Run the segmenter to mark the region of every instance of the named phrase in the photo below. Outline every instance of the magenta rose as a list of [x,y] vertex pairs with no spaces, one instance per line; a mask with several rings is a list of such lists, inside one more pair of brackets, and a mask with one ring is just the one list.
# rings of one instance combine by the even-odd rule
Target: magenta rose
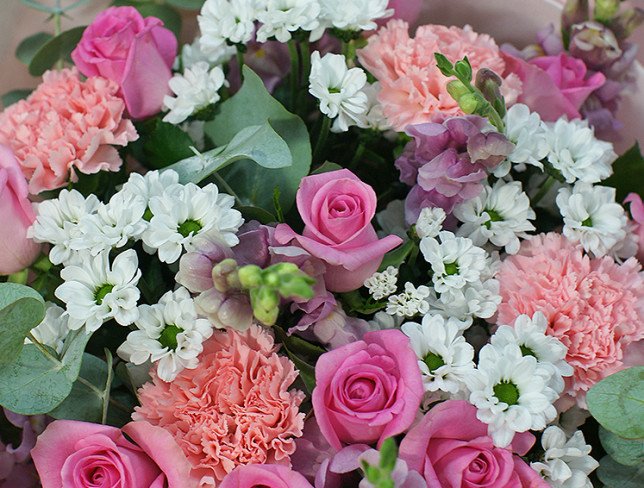
[[371,222],[376,210],[377,199],[373,189],[348,170],[344,169],[303,178],[296,198],[297,207],[305,226],[302,235],[296,234],[291,227],[285,224],[278,225],[275,232],[275,238],[281,244],[287,244],[293,240],[313,256],[318,258],[326,263],[327,269],[324,276],[327,289],[334,292],[346,292],[359,288],[367,278],[377,270],[385,253],[399,245],[403,241],[397,236],[392,235],[379,239]]
[[145,422],[132,422],[119,429],[114,427],[77,421],[59,420],[50,424],[38,438],[36,445],[31,453],[42,483],[43,488],[59,488],[63,487],[84,488],[190,488],[196,485],[196,481],[190,479],[190,465],[179,446],[168,431]]
[[2,232],[0,232],[0,275],[8,275],[22,270],[31,264],[40,253],[40,246],[27,236],[27,230],[35,219],[35,213],[28,198],[28,185],[22,173],[21,168],[12,151],[7,146],[0,144],[0,220],[2,224]]
[[519,457],[525,455],[535,442],[535,437],[529,432],[516,434],[511,445],[506,448],[496,448],[487,433],[487,425],[476,419],[476,408],[467,402],[458,400],[450,400],[433,407],[419,423],[408,432],[400,445],[399,457],[406,462],[409,468],[422,473],[429,487],[438,486],[445,488],[545,488],[549,486],[534,470]]
[[100,13],[85,30],[80,42],[71,54],[72,59],[82,74],[88,77],[99,76],[115,81],[120,87],[119,95],[123,98],[130,116],[134,119],[140,119],[156,114],[161,110],[164,96],[169,93],[168,82],[172,75],[171,68],[177,53],[177,40],[171,31],[163,27],[163,22],[154,16],[145,18],[133,7],[111,7]]
[[312,401],[320,431],[332,447],[339,451],[344,444],[369,443],[377,442],[379,446],[386,438],[400,434],[410,427],[420,406],[423,390],[422,381],[415,354],[411,348],[407,337],[398,329],[367,332],[361,341],[351,343],[322,355],[315,366],[316,386],[312,394]]
[[225,477],[218,488],[313,488],[305,477],[285,466],[268,464],[250,464],[239,466]]

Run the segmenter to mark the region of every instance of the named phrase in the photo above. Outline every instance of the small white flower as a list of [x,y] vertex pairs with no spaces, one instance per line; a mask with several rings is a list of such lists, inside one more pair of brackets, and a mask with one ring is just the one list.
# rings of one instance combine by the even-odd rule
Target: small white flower
[[556,198],[556,202],[564,221],[563,235],[569,240],[575,243],[579,242],[586,251],[591,253],[598,257],[606,255],[612,248],[625,239],[627,228],[627,218],[623,207],[615,202],[616,189],[602,186],[595,186],[582,182],[577,182],[572,190],[565,188],[560,189]]
[[410,344],[419,359],[418,363],[422,374],[425,390],[432,392],[439,390],[450,393],[455,394],[464,389],[464,378],[474,371],[474,348],[463,338],[459,322],[452,318],[446,319],[439,315],[425,315],[422,320],[422,324],[410,322],[402,325],[402,330],[410,339]]
[[568,440],[562,429],[554,425],[546,428],[541,438],[541,445],[545,451],[542,462],[531,462],[531,467],[536,471],[554,488],[592,488],[592,482],[587,478],[589,474],[600,465],[590,454],[592,447],[587,444],[581,431],[576,431]]
[[55,296],[66,304],[66,314],[69,318],[69,329],[76,330],[84,326],[87,333],[95,332],[105,321],[113,318],[121,325],[130,325],[138,318],[137,302],[140,296],[137,284],[142,272],[138,269],[138,258],[135,250],[131,249],[118,255],[110,265],[109,252],[105,251],[94,257],[87,253],[79,260],[79,264],[65,267],[61,272],[61,278],[65,281],[55,291]]
[[365,127],[364,116],[367,110],[367,96],[362,90],[367,81],[366,73],[360,68],[347,68],[345,56],[330,53],[321,58],[319,52],[315,51],[311,57],[311,72],[309,78],[309,92],[320,101],[320,111],[331,119],[335,119],[331,130],[335,132],[346,132],[351,125],[356,125],[360,127]]
[[134,322],[138,330],[130,333],[125,341],[118,349],[117,353],[124,359],[138,365],[147,361],[158,362],[157,373],[160,379],[167,382],[173,381],[183,369],[195,369],[198,364],[198,356],[203,350],[202,342],[212,335],[212,326],[208,320],[198,318],[192,298],[186,288],[179,288],[175,292],[170,291],[164,294],[156,305],[139,305],[139,318]]
[[[154,170],[148,172],[143,175],[134,172],[130,174],[128,181],[124,183],[120,191],[126,193],[142,197],[148,206],[150,200],[154,197],[161,196],[167,188],[178,185],[179,175],[173,170],[166,170],[162,172]],[[152,215],[148,214],[147,218],[150,219]]]
[[416,223],[416,233],[421,239],[427,237],[432,238],[437,237],[442,228],[443,223],[446,218],[446,212],[440,207],[424,207],[421,211],[418,219]]
[[[41,323],[30,331],[34,338],[39,342],[50,347],[60,354],[63,350],[64,342],[70,331],[68,323],[68,317],[64,314],[65,310],[51,302],[46,302],[46,308],[45,315]],[[30,344],[31,342],[27,337],[24,344]]]
[[426,299],[431,295],[431,290],[426,286],[421,285],[417,289],[412,283],[408,282],[404,284],[404,293],[389,296],[386,310],[386,314],[410,318],[419,315],[425,315],[429,310],[429,305]]
[[200,38],[196,38],[192,44],[186,44],[182,47],[181,54],[181,60],[183,69],[191,69],[196,63],[205,62],[211,67],[218,66],[229,61],[231,57],[235,55],[236,51],[235,47],[223,44],[216,48],[212,48],[205,51],[201,43]]
[[191,250],[193,241],[198,235],[208,233],[216,236],[231,247],[239,242],[236,233],[243,222],[242,214],[233,208],[234,198],[219,191],[216,185],[210,184],[203,188],[191,183],[184,185],[175,185],[166,189],[162,195],[151,198],[149,206],[152,216],[147,230],[143,235],[144,244],[151,249],[157,249],[159,258],[163,263],[173,263],[179,259],[182,249]]
[[589,183],[596,183],[612,175],[612,164],[617,156],[614,151],[611,143],[599,140],[595,138],[593,129],[588,127],[588,121],[575,120],[569,121],[562,118],[553,123],[546,124],[546,137],[549,148],[547,160],[555,169],[559,170],[568,183],[573,183],[577,180]]
[[516,254],[520,246],[519,238],[528,238],[527,232],[536,230],[529,220],[533,220],[537,217],[530,205],[530,201],[528,197],[522,190],[521,182],[505,182],[499,179],[493,187],[485,186],[483,191],[478,196],[459,205],[454,210],[454,215],[464,224],[458,229],[457,235],[469,237],[478,246],[482,246],[489,242],[499,247],[505,247],[505,251],[509,254]]
[[222,69],[216,65],[212,70],[207,62],[198,62],[190,68],[186,68],[183,74],[176,74],[169,82],[169,86],[176,96],[165,95],[163,104],[170,111],[164,116],[163,121],[173,124],[180,124],[192,114],[217,102],[220,98],[218,92],[225,82],[225,76]]
[[264,4],[263,9],[258,12],[257,18],[262,24],[257,32],[257,38],[258,42],[263,43],[272,37],[283,43],[288,42],[292,37],[291,33],[301,29],[305,31],[316,31],[313,35],[313,40],[317,40],[322,35],[323,27],[321,30],[318,18],[320,13],[320,6],[318,0],[266,0]]
[[375,300],[383,299],[396,292],[397,288],[398,269],[390,265],[385,271],[375,273],[364,282],[364,286],[368,288],[369,292]]
[[219,49],[228,42],[232,44],[245,44],[252,39],[255,28],[255,22],[257,18],[257,5],[255,0],[206,0],[198,17],[198,22],[202,35],[200,39],[201,48],[206,52]]
[[392,128],[384,113],[383,107],[378,98],[381,89],[380,82],[376,82],[372,84],[367,83],[362,90],[367,96],[367,107],[365,113],[364,119],[366,127],[379,131],[386,131]]
[[378,330],[391,329],[399,327],[402,323],[404,319],[403,317],[396,315],[391,315],[384,311],[379,311],[374,315],[373,319],[368,321],[372,331],[373,330]]
[[450,289],[438,295],[433,295],[428,298],[431,312],[439,314],[447,318],[451,317],[459,321],[461,330],[465,330],[471,326],[474,318],[482,318],[487,319],[492,317],[496,313],[498,306],[501,302],[501,297],[499,291],[500,285],[496,279],[488,279],[481,282],[470,283],[460,289]]
[[344,30],[373,30],[377,28],[376,20],[388,17],[394,13],[393,9],[386,9],[390,0],[319,0],[323,22],[328,26]]

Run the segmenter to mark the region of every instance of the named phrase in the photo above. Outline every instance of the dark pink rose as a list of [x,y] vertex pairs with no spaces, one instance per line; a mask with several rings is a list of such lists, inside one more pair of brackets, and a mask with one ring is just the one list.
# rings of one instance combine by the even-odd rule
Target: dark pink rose
[[367,278],[377,270],[385,253],[402,243],[400,237],[391,235],[379,240],[371,221],[375,215],[377,199],[373,189],[348,170],[344,169],[303,178],[296,197],[297,207],[305,226],[302,235],[296,234],[291,227],[285,224],[278,225],[275,232],[275,239],[282,244],[287,244],[293,240],[313,256],[325,262],[328,266],[324,277],[327,289],[336,292],[346,292],[359,288]]
[[76,66],[86,77],[99,76],[115,81],[120,87],[120,94],[123,98],[130,116],[134,119],[140,119],[156,114],[161,110],[164,96],[169,93],[168,82],[172,75],[171,68],[177,53],[177,40],[171,31],[163,27],[163,22],[154,16],[145,18],[133,7],[111,7],[100,13],[85,30],[81,40],[71,55]]
[[333,448],[339,450],[344,444],[375,443],[381,444],[384,439],[404,432],[411,425],[419,408],[423,392],[422,380],[415,355],[409,344],[409,340],[400,330],[392,329],[365,333],[363,340],[351,343],[321,355],[316,366],[316,386],[312,395],[312,401],[320,431]]
[[268,464],[250,464],[239,466],[225,477],[218,488],[313,488],[311,484],[307,481],[305,477],[285,466]]
[[31,454],[39,474],[43,488],[59,488],[63,487],[86,488],[190,488],[196,486],[196,481],[190,479],[190,465],[179,446],[168,431],[145,422],[132,422],[119,429],[114,427],[77,421],[57,420],[49,425],[45,431],[38,437],[36,445]]
[[420,472],[430,487],[457,488],[545,488],[549,486],[534,470],[519,457],[525,455],[535,442],[534,436],[528,432],[516,434],[512,443],[508,448],[496,448],[487,433],[487,425],[476,419],[476,408],[467,402],[458,400],[450,400],[433,407],[419,423],[410,430],[401,443],[399,455],[407,464],[410,469]]

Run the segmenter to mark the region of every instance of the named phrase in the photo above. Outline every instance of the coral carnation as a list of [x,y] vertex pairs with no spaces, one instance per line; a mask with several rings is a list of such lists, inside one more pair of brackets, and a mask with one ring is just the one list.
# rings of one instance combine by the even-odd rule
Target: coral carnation
[[[463,28],[429,25],[418,27],[415,38],[409,37],[408,24],[401,20],[392,20],[375,35],[370,38],[367,46],[358,52],[360,61],[381,83],[381,91],[378,98],[382,105],[385,115],[394,128],[399,131],[404,130],[407,125],[429,122],[437,112],[453,115],[462,114],[457,103],[447,92],[447,83],[452,79],[443,76],[437,67],[433,53],[443,53],[453,63],[467,55],[475,74],[481,67],[489,68],[501,75],[505,70],[505,63],[494,40],[488,35],[475,33],[469,25]],[[505,80],[502,89],[508,103],[514,103],[520,91],[520,79],[511,73]]]
[[627,345],[644,337],[644,278],[640,272],[641,265],[633,258],[618,266],[611,258],[592,259],[583,254],[581,248],[577,247],[558,234],[550,233],[525,241],[518,255],[509,257],[503,262],[498,277],[501,287],[502,303],[499,307],[498,322],[511,325],[519,314],[531,315],[537,311],[543,312],[549,323],[547,334],[557,337],[569,349],[565,360],[574,367],[574,376],[567,380],[567,393],[575,397],[580,405],[584,406],[585,392],[601,379],[623,368],[622,357]]
[[44,74],[42,83],[28,98],[8,107],[0,116],[0,142],[11,147],[21,166],[24,175],[29,181],[29,191],[33,194],[62,187],[70,180],[77,180],[76,170],[86,174],[92,174],[102,170],[117,171],[123,163],[114,145],[124,146],[138,137],[132,122],[123,118],[125,107],[123,100],[115,96],[119,89],[118,84],[100,77],[93,77],[81,82],[77,69],[73,68],[60,71],[49,71]]
[[295,450],[294,438],[302,435],[304,414],[299,412],[299,407],[305,396],[301,391],[287,389],[298,376],[289,358],[276,355],[273,338],[259,326],[253,325],[242,334],[233,330],[217,331],[205,344],[197,369],[182,371],[172,383],[164,383],[152,371],[152,382],[145,384],[139,391],[141,407],[137,407],[133,417],[163,427],[173,435],[193,466],[193,476],[201,480],[199,486],[215,486],[238,465],[272,463],[290,466],[290,456]]

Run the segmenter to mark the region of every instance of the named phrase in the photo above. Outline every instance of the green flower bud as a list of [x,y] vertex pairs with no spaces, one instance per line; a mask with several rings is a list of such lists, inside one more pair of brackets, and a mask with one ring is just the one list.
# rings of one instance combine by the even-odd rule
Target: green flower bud
[[263,324],[269,326],[275,325],[279,312],[279,307],[280,299],[277,291],[269,287],[261,286],[261,287],[251,289],[250,294],[251,300],[251,304],[255,318]]
[[458,102],[460,107],[463,111],[463,112],[467,114],[471,114],[475,113],[478,107],[478,101],[475,95],[470,93],[465,95],[460,98]]
[[314,297],[313,285],[315,284],[315,280],[304,273],[300,271],[297,275],[288,275],[283,277],[278,288],[280,295],[285,298],[295,298],[310,299]]
[[567,0],[567,1],[563,9],[561,26],[562,24],[562,31],[568,32],[572,25],[583,22],[589,19],[589,4],[588,0]]
[[464,57],[463,59],[456,62],[454,69],[457,74],[460,78],[468,81],[472,81],[472,70],[471,65],[467,57]]
[[486,100],[493,104],[498,100],[502,99],[500,88],[503,82],[502,78],[496,73],[490,69],[486,68],[482,68],[477,72],[475,85],[481,92]]
[[620,0],[595,0],[594,15],[594,19],[604,23],[609,21],[618,13],[620,5]]
[[241,287],[245,289],[255,289],[263,284],[263,277],[261,268],[255,265],[247,265],[238,269],[238,277]]
[[627,39],[644,21],[644,9],[637,7],[635,8],[626,10],[619,14],[610,22],[609,26],[618,39]]
[[459,101],[461,97],[471,92],[470,91],[467,86],[458,80],[452,80],[447,85],[447,90],[454,100]]
[[234,259],[228,258],[222,261],[213,267],[212,276],[214,286],[217,291],[224,293],[230,289],[240,289],[241,285],[239,281],[237,262]]

